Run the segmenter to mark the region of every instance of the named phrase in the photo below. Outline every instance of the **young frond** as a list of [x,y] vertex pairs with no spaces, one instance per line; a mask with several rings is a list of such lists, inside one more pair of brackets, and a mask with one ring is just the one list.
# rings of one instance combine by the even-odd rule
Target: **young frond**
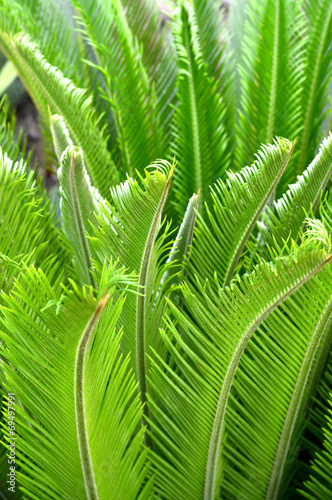
[[246,167],[236,174],[230,172],[226,181],[218,181],[211,189],[213,204],[213,212],[206,206],[208,220],[200,216],[199,218],[192,251],[192,274],[194,273],[202,279],[208,278],[212,284],[215,273],[222,284],[227,285],[231,280],[245,245],[270,196],[281,177],[289,161],[295,144],[284,139],[278,138],[273,145],[263,146],[258,153],[256,162],[250,167]]

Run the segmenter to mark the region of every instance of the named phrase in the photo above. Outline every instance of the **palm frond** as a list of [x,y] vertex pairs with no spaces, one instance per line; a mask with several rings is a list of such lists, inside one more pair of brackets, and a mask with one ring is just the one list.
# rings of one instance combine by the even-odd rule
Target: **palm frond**
[[[237,174],[229,173],[227,181],[218,181],[211,190],[214,207],[214,215],[207,206],[208,223],[203,217],[199,217],[193,246],[191,264],[193,269],[190,274],[196,273],[202,280],[208,278],[212,284],[215,272],[220,282],[228,285],[233,275],[245,245],[270,196],[281,177],[288,163],[295,144],[283,139],[279,139],[272,145],[265,146],[258,152],[256,162],[250,167],[245,168]],[[231,227],[233,232],[228,232]]]
[[22,136],[21,130],[16,138],[15,135],[15,117],[10,115],[9,107],[9,103],[7,97],[3,96],[0,101],[0,146],[2,150],[2,154],[7,154],[12,161],[16,162],[24,157],[25,149],[25,141]]
[[285,2],[281,0],[264,0],[259,6],[257,2],[246,1],[248,12],[245,27],[240,72],[242,93],[239,114],[238,141],[236,148],[236,164],[239,169],[252,162],[255,151],[259,148],[261,143],[269,143],[275,135],[291,138],[293,140],[298,136],[301,123],[300,119],[301,101],[299,95],[299,88],[303,79],[303,52],[306,39],[303,35],[305,24],[303,15],[300,9],[300,2]]
[[82,148],[87,169],[94,185],[99,189],[102,194],[107,196],[110,186],[118,180],[118,173],[109,154],[103,131],[98,130],[98,119],[92,105],[91,99],[84,90],[78,88],[55,67],[50,65],[42,55],[35,44],[31,42],[29,36],[20,34],[11,38],[1,32],[0,41],[1,47],[10,59],[14,61],[20,75],[43,118],[46,126],[49,126],[49,112],[46,104],[63,117],[74,143]]
[[235,89],[234,85],[235,73],[235,66],[231,49],[230,38],[229,31],[227,27],[227,14],[224,6],[220,5],[212,0],[190,0],[194,12],[198,30],[198,36],[204,62],[206,64],[209,77],[216,81],[218,93],[221,95],[225,105],[225,110],[224,125],[230,140],[230,149],[233,150],[235,119]]
[[311,396],[315,393],[320,374],[331,345],[332,333],[330,326],[332,311],[332,283],[331,266],[327,266],[289,298],[265,320],[244,354],[235,380],[225,425],[227,436],[225,447],[226,462],[222,485],[222,495],[228,498],[241,497],[256,499],[273,499],[286,497],[290,481],[296,469],[296,458],[300,443],[299,438],[306,422],[308,406],[311,402]]
[[299,491],[304,498],[312,500],[325,500],[329,495],[332,489],[332,392],[332,364],[330,363],[325,382],[327,391],[330,394],[325,395],[325,404],[322,410],[325,418],[322,431],[324,436],[323,447],[316,455],[315,459],[311,465],[310,478],[304,485],[304,489]]
[[[128,297],[124,306],[120,320],[124,328],[124,333],[121,346],[124,354],[136,353],[136,358],[132,357],[131,362],[136,371],[140,396],[142,403],[146,403],[146,326],[149,300],[148,291],[153,289],[154,271],[154,249],[160,227],[162,211],[165,203],[173,173],[173,167],[166,163],[153,164],[154,169],[152,173],[146,172],[146,177],[140,179],[140,183],[129,178],[123,183],[111,190],[111,203],[99,203],[100,216],[97,217],[98,227],[94,229],[95,236],[91,240],[98,259],[102,262],[110,255],[131,272],[138,274],[139,295]],[[148,408],[145,404],[144,413],[148,415]]]
[[52,1],[46,3],[42,0],[1,0],[0,5],[0,31],[11,36],[15,35],[19,32],[24,32],[29,34],[32,40],[38,47],[50,64],[56,66],[70,78],[74,81],[76,86],[82,87],[86,87],[89,80],[89,76],[83,63],[82,59],[86,53],[86,48],[82,45],[81,41],[75,32],[75,26],[71,16],[70,2],[66,2],[66,4]]
[[308,39],[306,47],[305,61],[305,65],[304,69],[306,77],[303,83],[300,97],[302,104],[301,117],[302,128],[299,140],[299,155],[297,163],[297,170],[293,175],[301,174],[308,164],[317,145],[322,131],[322,126],[326,112],[326,107],[328,103],[328,85],[332,69],[332,48],[330,42],[332,35],[332,7],[331,2],[327,0],[323,0],[319,2],[311,2],[306,0],[304,3],[304,9],[309,23],[308,30]]
[[6,261],[18,261],[29,256],[36,265],[45,265],[53,256],[61,265],[64,280],[72,271],[70,264],[70,246],[66,238],[57,227],[54,215],[44,189],[35,181],[34,174],[22,160],[14,163],[0,150],[0,250],[1,254],[0,281],[0,288],[8,293],[12,284],[12,280],[17,271],[6,264]]
[[136,37],[142,48],[142,61],[152,85],[155,90],[157,102],[156,109],[157,116],[159,117],[158,126],[162,128],[163,134],[163,148],[167,152],[170,141],[170,124],[173,111],[172,107],[175,105],[177,68],[173,44],[172,33],[166,22],[164,26],[160,12],[160,6],[153,0],[146,0],[142,3],[135,0],[121,0],[124,7],[127,20],[134,37]]
[[143,64],[141,50],[129,27],[121,1],[92,3],[87,0],[75,0],[74,4],[78,10],[80,16],[79,23],[88,43],[93,46],[97,61],[94,65],[104,78],[105,88],[102,95],[109,104],[114,117],[118,144],[121,155],[122,170],[132,176],[136,169],[142,173],[145,167],[157,158],[165,156],[164,137],[158,123],[155,89],[149,80],[147,71]]
[[296,183],[290,185],[288,191],[279,199],[274,203],[274,213],[270,210],[264,217],[265,223],[259,225],[265,242],[272,246],[283,247],[283,241],[290,237],[296,239],[307,215],[309,214],[310,210],[317,216],[321,195],[330,180],[332,173],[332,134],[323,140],[318,153],[314,159],[303,173],[298,179]]
[[181,313],[174,305],[170,304],[172,314],[167,321],[168,330],[162,334],[171,356],[176,363],[176,371],[160,358],[152,363],[153,368],[149,377],[150,394],[149,402],[153,416],[151,426],[157,453],[151,455],[156,471],[157,491],[165,498],[213,498],[218,492],[222,471],[221,466],[225,416],[228,406],[230,392],[244,351],[250,339],[265,318],[279,305],[330,261],[331,242],[324,228],[318,224],[313,223],[312,231],[304,239],[300,247],[294,246],[291,256],[257,266],[252,274],[245,276],[229,288],[212,291],[208,284],[198,284],[194,295],[186,284],[183,289],[188,315]]
[[[86,425],[90,456],[97,491],[103,499],[114,495],[128,499],[137,498],[146,477],[145,453],[142,449],[143,430],[135,436],[135,430],[140,419],[142,410],[135,392],[136,386],[134,378],[127,370],[129,359],[120,359],[118,353],[121,334],[114,329],[123,303],[123,297],[113,300],[115,285],[128,282],[121,271],[115,271],[112,263],[106,273],[113,274],[112,289],[102,291],[105,295],[96,300],[91,289],[82,291],[74,285],[74,293],[66,289],[63,295],[59,282],[52,284],[42,271],[27,267],[15,284],[15,292],[10,296],[3,294],[2,299],[6,305],[2,310],[3,317],[1,321],[9,333],[2,333],[7,348],[1,348],[6,376],[6,388],[9,393],[15,393],[16,431],[18,437],[16,449],[20,468],[17,477],[27,498],[95,498],[83,480],[84,466],[83,453],[79,446],[79,438],[83,419]],[[76,363],[80,342],[89,329],[90,337],[86,347],[83,371],[79,369],[80,363]],[[74,384],[74,372],[77,382],[82,383],[84,413],[80,412],[78,383]],[[4,426],[7,446],[11,441],[8,428]],[[112,434],[105,431],[112,427]]]
[[229,140],[224,125],[225,105],[220,94],[218,94],[216,82],[208,76],[207,67],[203,59],[198,36],[197,26],[190,6],[185,2],[180,2],[173,24],[175,43],[178,59],[179,71],[177,96],[179,104],[174,114],[173,129],[173,143],[172,152],[179,163],[174,180],[176,206],[177,212],[184,213],[189,198],[201,188],[201,201],[206,201],[208,194],[208,185],[224,174],[230,159],[228,145]]

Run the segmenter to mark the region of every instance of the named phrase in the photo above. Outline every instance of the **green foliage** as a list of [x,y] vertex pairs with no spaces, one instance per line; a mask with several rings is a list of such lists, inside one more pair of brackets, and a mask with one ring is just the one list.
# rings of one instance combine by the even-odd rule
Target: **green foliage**
[[[332,204],[330,179],[332,172],[332,136],[325,130],[330,101],[332,7],[330,1],[234,0],[228,20],[225,11],[213,0],[176,0],[165,23],[154,0],[69,0],[45,2],[41,0],[0,0],[0,47],[15,67],[38,109],[47,140],[53,145],[59,183],[59,219],[40,178],[28,168],[5,98],[0,105],[0,339],[2,407],[0,473],[0,497],[36,499],[143,499],[183,500],[327,498],[331,487]],[[15,433],[15,492],[5,486]]]

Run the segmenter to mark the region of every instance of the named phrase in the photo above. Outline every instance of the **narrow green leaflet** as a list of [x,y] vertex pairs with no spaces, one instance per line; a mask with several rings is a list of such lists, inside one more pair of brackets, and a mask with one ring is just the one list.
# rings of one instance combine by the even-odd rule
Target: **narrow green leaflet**
[[[196,294],[192,293],[187,285],[183,289],[188,316],[180,312],[174,305],[170,304],[171,314],[167,322],[167,330],[161,333],[178,368],[174,371],[161,358],[154,363],[149,378],[150,391],[149,402],[153,416],[151,424],[155,446],[158,453],[150,454],[156,469],[156,484],[164,498],[179,499],[216,498],[222,475],[222,446],[224,438],[225,418],[229,403],[229,395],[244,351],[253,334],[273,310],[331,260],[331,242],[324,228],[318,223],[312,222],[312,228],[299,248],[294,245],[291,256],[257,266],[251,275],[247,275],[229,288],[212,291],[207,283],[203,285],[198,283]],[[181,335],[177,332],[180,325]]]
[[[43,272],[32,267],[25,270],[16,283],[14,295],[2,295],[3,302],[1,323],[8,333],[2,333],[7,348],[1,347],[1,355],[4,361],[6,391],[15,393],[16,427],[17,438],[16,449],[20,469],[17,473],[17,479],[27,498],[54,499],[89,499],[118,497],[130,500],[146,489],[142,486],[146,477],[145,452],[142,447],[143,430],[136,434],[142,411],[136,392],[136,385],[133,375],[126,370],[130,359],[119,359],[119,345],[121,334],[115,327],[123,304],[123,295],[113,300],[116,286],[129,283],[122,270],[116,271],[113,263],[104,271],[110,276],[106,281],[112,281],[112,289],[103,290],[97,301],[90,290],[77,288],[73,283],[75,292],[66,291],[64,296],[59,285],[52,286]],[[84,482],[83,476],[86,472],[84,452],[80,447],[83,423],[87,432],[89,455],[96,489],[92,493],[91,484]],[[79,355],[82,341],[88,330],[89,336],[82,367]],[[8,434],[8,427],[4,426],[7,446],[11,438]],[[83,407],[78,404],[83,394]],[[60,309],[55,307],[61,297]]]
[[74,143],[82,148],[87,170],[95,187],[100,190],[101,194],[107,196],[111,185],[116,183],[118,179],[118,173],[109,154],[104,133],[98,129],[98,119],[94,110],[91,97],[87,97],[87,91],[78,88],[55,67],[51,66],[28,36],[19,34],[11,38],[4,33],[0,33],[0,46],[6,54],[15,64],[20,76],[36,105],[47,127],[49,126],[49,112],[46,105],[50,104],[51,108],[63,117]]
[[270,196],[287,166],[295,144],[285,139],[278,138],[273,145],[263,146],[258,153],[256,162],[250,167],[246,167],[238,173],[228,173],[226,182],[220,180],[211,189],[213,204],[213,212],[206,206],[208,223],[203,217],[199,217],[192,252],[192,267],[191,274],[195,273],[203,280],[207,277],[212,283],[216,272],[219,281],[225,285],[229,283],[233,276],[237,265],[246,243]]

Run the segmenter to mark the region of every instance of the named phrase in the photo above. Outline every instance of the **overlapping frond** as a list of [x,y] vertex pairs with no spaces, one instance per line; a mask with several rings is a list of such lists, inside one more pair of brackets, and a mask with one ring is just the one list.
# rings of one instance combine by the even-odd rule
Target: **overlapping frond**
[[218,93],[221,95],[225,105],[225,114],[223,122],[230,141],[229,147],[232,152],[234,140],[235,114],[235,90],[234,86],[235,66],[233,56],[231,49],[229,32],[227,26],[227,13],[224,6],[212,0],[190,0],[194,12],[198,30],[198,35],[203,59],[207,66],[207,70],[209,77],[216,81]]
[[153,0],[146,0],[142,3],[135,0],[120,0],[125,8],[125,14],[133,35],[138,41],[142,48],[142,58],[143,64],[146,69],[148,76],[155,90],[157,102],[156,108],[156,112],[159,118],[158,125],[162,130],[164,147],[166,152],[169,145],[171,132],[170,125],[173,111],[172,106],[175,105],[177,68],[173,43],[172,33],[169,27],[165,22],[164,26],[160,10],[160,5]]
[[[145,453],[142,448],[142,431],[135,435],[135,430],[140,420],[142,409],[135,393],[136,385],[134,378],[127,370],[128,360],[119,358],[119,343],[121,334],[115,328],[124,298],[113,299],[116,284],[128,282],[122,272],[116,271],[111,263],[108,273],[117,273],[112,281],[112,288],[102,291],[108,294],[96,301],[91,292],[74,287],[75,292],[66,291],[64,296],[58,282],[53,286],[41,270],[27,268],[17,280],[14,294],[1,296],[6,306],[2,308],[2,324],[9,333],[3,333],[7,348],[1,347],[8,393],[15,392],[16,432],[16,451],[20,468],[16,476],[27,498],[57,499],[62,498],[95,498],[83,478],[85,472],[83,451],[79,446],[83,419],[86,426],[90,456],[97,492],[101,498],[119,497],[129,499],[137,498],[146,477]],[[78,352],[81,341],[88,332],[89,336],[83,370],[79,370]],[[78,413],[79,381],[83,387],[83,412]],[[12,440],[6,424],[4,428],[7,446]]]
[[329,0],[325,0],[312,2],[305,0],[304,5],[305,14],[308,20],[308,38],[306,46],[304,73],[306,77],[302,85],[302,89],[300,94],[301,104],[301,112],[300,116],[301,124],[301,132],[299,138],[299,154],[297,164],[297,171],[293,171],[293,179],[297,175],[302,173],[307,166],[319,142],[320,135],[322,131],[322,126],[324,118],[329,109],[328,103],[329,97],[328,85],[331,76],[332,66],[332,48],[330,43],[332,35],[332,5]]
[[327,266],[286,301],[266,319],[243,355],[238,373],[235,379],[226,421],[227,437],[225,447],[226,462],[222,485],[222,495],[227,498],[277,499],[287,497],[289,483],[296,469],[296,459],[300,444],[299,439],[308,415],[307,410],[317,386],[318,380],[332,341],[331,321],[332,309],[332,274],[331,266]]
[[196,274],[202,279],[208,278],[212,284],[215,273],[221,283],[228,284],[233,275],[245,245],[270,196],[281,177],[289,161],[295,144],[280,138],[272,145],[265,146],[258,152],[256,162],[250,167],[245,168],[236,174],[228,173],[228,179],[224,182],[219,180],[211,189],[212,197],[214,205],[212,214],[207,204],[207,222],[203,217],[199,217],[192,253],[192,273]]
[[103,76],[105,88],[101,87],[104,98],[108,101],[113,114],[118,144],[121,154],[119,160],[124,172],[133,175],[136,169],[142,173],[145,167],[157,158],[165,156],[164,139],[157,112],[155,89],[150,81],[142,60],[142,52],[128,24],[123,7],[120,0],[98,3],[85,0],[75,0],[74,4],[78,10],[80,16],[79,23],[88,43],[93,47],[96,56],[97,62],[93,64]]
[[269,143],[276,134],[294,140],[298,134],[302,125],[300,116],[301,106],[299,91],[303,78],[303,53],[306,40],[304,36],[304,17],[300,9],[300,2],[288,2],[284,0],[265,0],[261,3],[249,1],[245,3],[248,10],[245,26],[245,35],[243,40],[242,63],[239,69],[241,78],[241,101],[240,105],[236,152],[236,164],[239,169],[252,162],[253,156],[261,143]]
[[12,36],[20,32],[24,32],[29,34],[33,41],[49,62],[51,64],[58,67],[62,71],[80,87],[85,87],[89,79],[89,76],[83,63],[82,58],[86,53],[86,49],[82,44],[75,32],[74,22],[71,18],[72,12],[70,5],[66,0],[61,2],[53,1],[45,2],[42,0],[1,0],[0,5],[0,31]]
[[174,114],[173,127],[173,139],[172,152],[178,162],[174,183],[176,189],[174,193],[176,210],[183,215],[189,198],[201,188],[201,201],[206,201],[208,194],[208,186],[223,175],[230,162],[229,139],[224,126],[225,106],[221,96],[218,92],[216,82],[208,76],[207,66],[203,59],[196,24],[191,7],[185,2],[180,1],[176,12],[173,27],[178,60],[179,72],[177,87],[177,96],[179,104]]
[[313,223],[313,231],[304,240],[301,246],[293,248],[293,254],[287,258],[277,258],[274,262],[258,265],[251,275],[247,275],[229,288],[212,291],[207,283],[198,285],[194,295],[187,286],[182,287],[189,315],[182,314],[175,306],[170,304],[172,314],[167,321],[167,329],[162,335],[177,368],[173,370],[170,366],[160,359],[154,362],[149,379],[150,393],[149,402],[153,415],[151,425],[157,453],[151,455],[156,471],[157,490],[164,498],[175,499],[186,498],[190,499],[218,497],[222,472],[222,445],[224,440],[225,420],[231,389],[244,351],[252,336],[263,321],[273,310],[331,260],[331,242],[325,230],[318,224]]
[[46,262],[53,257],[61,264],[61,271],[65,280],[71,271],[70,260],[71,253],[69,243],[56,226],[56,221],[43,188],[36,183],[34,174],[22,160],[14,163],[0,150],[0,251],[1,255],[0,278],[0,288],[8,293],[10,289],[13,277],[18,270],[6,264],[6,259],[19,262],[22,258],[27,258],[30,254],[32,260],[38,266],[42,264],[46,267]]
[[61,71],[48,63],[36,46],[27,35],[19,34],[11,38],[1,31],[0,35],[1,45],[5,52],[16,64],[18,71],[48,128],[49,126],[49,113],[47,105],[49,104],[53,110],[62,116],[68,128],[73,141],[76,145],[82,148],[86,166],[94,186],[98,188],[103,195],[107,196],[111,185],[115,184],[118,178],[118,174],[108,151],[104,131],[98,129],[98,118],[92,105],[92,101],[85,90],[77,88],[69,79],[65,78]]
[[317,214],[321,195],[331,178],[332,172],[332,134],[323,140],[318,153],[314,159],[303,173],[298,179],[296,183],[290,185],[288,191],[274,203],[274,213],[270,210],[264,217],[266,222],[259,225],[265,242],[272,246],[277,246],[282,247],[283,241],[290,237],[296,239],[303,225],[305,218],[312,209],[313,214]]
[[98,259],[102,262],[110,255],[131,272],[135,272],[138,277],[139,294],[128,297],[124,305],[120,319],[124,332],[121,345],[122,351],[125,355],[132,354],[131,363],[135,369],[141,401],[144,405],[144,417],[141,424],[146,425],[145,417],[150,413],[146,401],[147,385],[146,370],[147,366],[146,355],[146,348],[152,336],[151,331],[147,339],[147,328],[148,318],[151,313],[150,302],[156,276],[156,251],[163,245],[163,241],[156,241],[160,228],[161,216],[169,189],[174,167],[170,167],[168,163],[153,164],[154,169],[151,173],[146,170],[146,177],[140,179],[140,183],[130,178],[125,182],[111,190],[111,203],[99,203],[100,214],[97,218],[98,226],[95,230],[95,237],[91,239],[94,248]]
[[2,154],[7,154],[12,161],[17,161],[23,158],[25,151],[25,143],[22,136],[22,132],[19,132],[18,137],[15,137],[15,116],[10,116],[9,109],[9,104],[6,96],[3,96],[0,102],[0,146],[2,150]]

